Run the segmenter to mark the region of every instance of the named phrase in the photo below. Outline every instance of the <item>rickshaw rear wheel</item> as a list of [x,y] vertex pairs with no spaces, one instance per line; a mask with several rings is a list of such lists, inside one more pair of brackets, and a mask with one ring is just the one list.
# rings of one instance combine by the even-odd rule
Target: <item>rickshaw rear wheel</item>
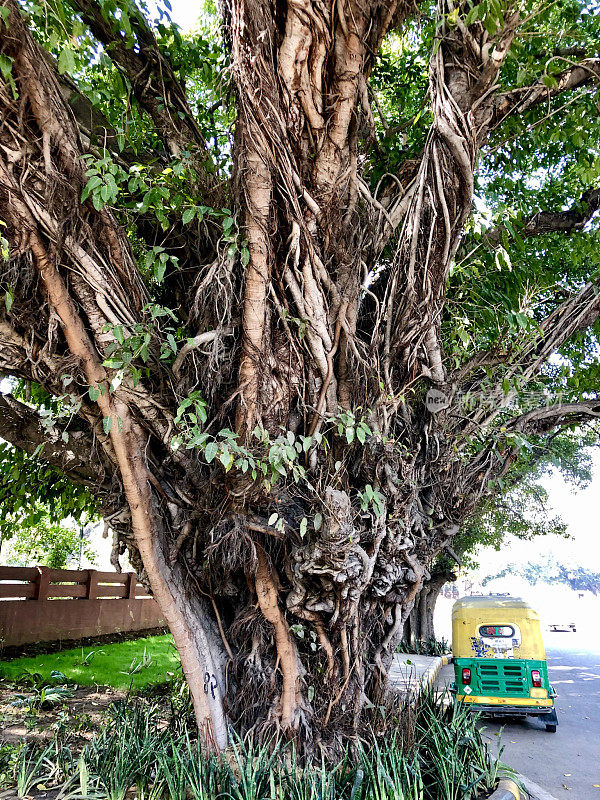
[[557,729],[557,725],[555,724],[548,723],[545,725],[547,733],[548,732],[555,733]]

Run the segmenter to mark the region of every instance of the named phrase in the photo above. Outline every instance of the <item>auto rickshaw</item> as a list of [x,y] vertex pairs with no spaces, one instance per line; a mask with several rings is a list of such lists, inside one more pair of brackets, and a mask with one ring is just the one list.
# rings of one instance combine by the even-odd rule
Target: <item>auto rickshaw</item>
[[522,599],[512,597],[491,595],[460,598],[453,606],[452,619],[452,645],[455,668],[455,690],[458,700],[487,715],[512,716],[540,716],[548,732],[555,732],[558,723],[554,702],[555,692],[549,682],[545,652],[538,614]]

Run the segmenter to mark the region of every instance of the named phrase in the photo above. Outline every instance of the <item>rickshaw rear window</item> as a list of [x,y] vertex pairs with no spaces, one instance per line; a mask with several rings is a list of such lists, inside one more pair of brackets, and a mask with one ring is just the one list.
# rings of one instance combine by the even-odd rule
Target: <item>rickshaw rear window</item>
[[483,625],[479,627],[479,636],[487,638],[493,637],[496,638],[511,638],[515,635],[515,631],[514,627],[507,625],[498,626],[490,625]]

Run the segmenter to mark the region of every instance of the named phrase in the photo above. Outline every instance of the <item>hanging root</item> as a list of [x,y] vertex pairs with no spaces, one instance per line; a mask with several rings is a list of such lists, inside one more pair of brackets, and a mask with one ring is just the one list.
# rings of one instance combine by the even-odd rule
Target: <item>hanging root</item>
[[279,710],[281,727],[288,731],[298,729],[300,721],[300,664],[295,644],[285,617],[279,606],[276,581],[264,549],[256,544],[257,564],[255,575],[255,585],[259,606],[265,619],[272,624],[274,629],[277,658],[283,679]]

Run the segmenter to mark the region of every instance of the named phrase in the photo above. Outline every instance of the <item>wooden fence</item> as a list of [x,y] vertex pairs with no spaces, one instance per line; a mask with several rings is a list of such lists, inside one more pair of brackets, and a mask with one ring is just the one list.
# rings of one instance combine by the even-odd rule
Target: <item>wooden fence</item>
[[135,573],[102,572],[95,570],[57,570],[44,567],[25,568],[0,566],[0,646],[16,646],[28,643],[67,640],[163,627],[166,623],[158,605],[138,581]]

